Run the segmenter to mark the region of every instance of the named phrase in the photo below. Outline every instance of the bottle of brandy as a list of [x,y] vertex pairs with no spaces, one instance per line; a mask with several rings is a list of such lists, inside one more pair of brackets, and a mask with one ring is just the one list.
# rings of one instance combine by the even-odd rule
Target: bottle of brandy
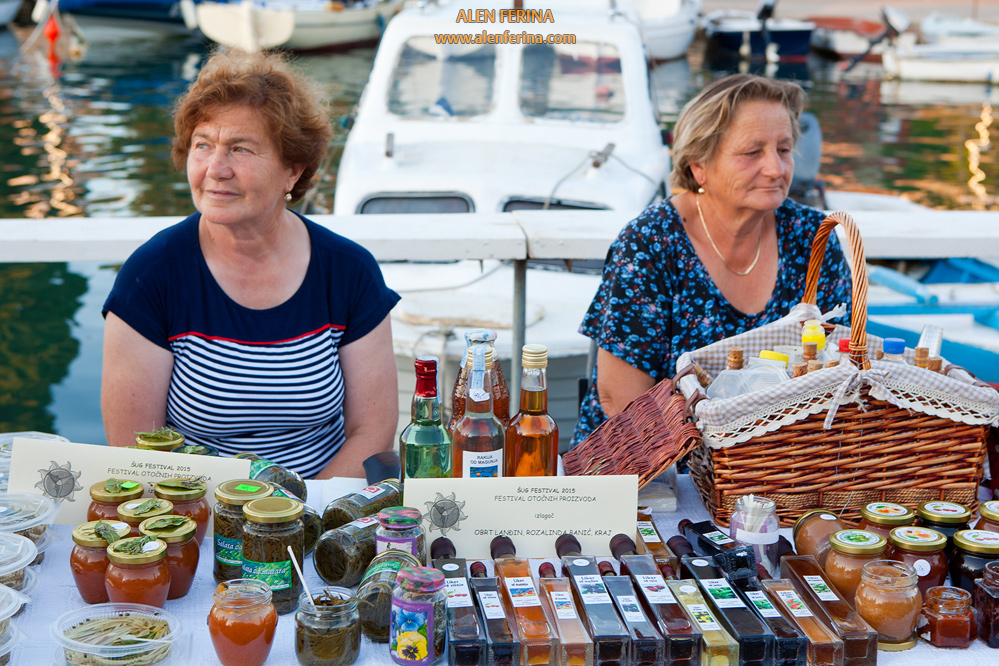
[[471,351],[477,346],[484,346],[492,350],[495,363],[490,369],[490,384],[493,397],[495,414],[505,429],[510,419],[510,397],[509,388],[496,354],[495,345],[497,334],[495,330],[487,329],[476,329],[465,332],[466,348],[452,393],[452,414],[447,430],[452,431],[465,412],[468,378],[471,373]]
[[438,361],[436,357],[419,357],[415,362],[416,386],[412,402],[411,421],[401,434],[399,443],[403,482],[408,478],[450,478],[452,474],[451,461],[452,447],[450,435],[442,424],[441,407],[437,384]]
[[548,398],[546,373],[547,369],[547,348],[542,345],[524,345],[522,353],[522,364],[523,370],[520,397],[520,410],[512,419],[506,429],[506,476],[556,476],[559,438],[558,425],[547,412]]
[[504,477],[504,428],[494,415],[489,370],[493,363],[493,349],[483,345],[478,345],[469,350],[472,357],[472,371],[468,378],[466,410],[452,431],[453,465],[453,476],[457,478],[490,477]]
[[532,665],[547,665],[553,663],[560,651],[558,637],[550,627],[532,578],[529,560],[516,557],[516,550],[511,539],[503,534],[494,538],[490,545],[490,551],[494,561],[495,572],[502,584],[508,614],[512,617],[519,633],[521,645],[521,664],[525,666]]
[[468,573],[465,559],[457,558],[453,543],[445,537],[439,537],[431,545],[430,550],[433,566],[444,573],[447,596],[448,663],[466,666],[475,666],[479,664],[486,664],[484,633],[481,629],[468,583]]

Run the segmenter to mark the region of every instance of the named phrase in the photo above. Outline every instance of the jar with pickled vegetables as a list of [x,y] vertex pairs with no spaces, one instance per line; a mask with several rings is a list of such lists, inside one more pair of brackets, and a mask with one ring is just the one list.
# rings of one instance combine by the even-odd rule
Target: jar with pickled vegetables
[[944,549],[946,542],[946,537],[938,531],[925,527],[907,526],[892,529],[889,535],[889,545],[884,558],[906,563],[913,567],[919,577],[918,585],[921,593],[925,594],[930,588],[944,585],[948,574],[948,564]]
[[295,650],[299,663],[303,666],[348,666],[356,661],[360,650],[361,634],[357,601],[349,589],[339,587],[323,588],[321,593],[311,598],[306,592],[301,595],[295,617],[296,630]]
[[121,503],[141,498],[144,492],[143,484],[133,480],[110,478],[105,481],[96,483],[91,486],[89,491],[92,501],[88,508],[87,515],[87,521],[104,520],[118,522],[117,508]]
[[119,521],[107,522],[98,520],[85,523],[74,528],[72,535],[74,545],[70,555],[70,565],[74,580],[82,598],[87,604],[108,603],[108,596],[105,584],[105,575],[110,561],[107,554],[108,540],[116,541],[128,536],[130,529],[128,525]]
[[332,501],[326,507],[322,516],[324,530],[331,530],[363,517],[373,516],[383,509],[399,505],[401,500],[401,485],[398,479],[393,479],[384,480]]
[[290,492],[303,503],[307,501],[307,489],[304,481],[298,473],[288,468],[249,452],[243,452],[233,456],[239,459],[246,459],[251,461],[250,478],[254,480],[267,482],[273,485],[280,486]]
[[888,540],[890,530],[896,527],[913,525],[917,517],[915,511],[902,505],[888,502],[874,502],[868,504],[861,509],[862,518],[857,529],[863,530],[879,534]]
[[243,577],[267,582],[272,592],[272,600],[278,613],[282,614],[295,611],[302,589],[302,582],[291,560],[290,549],[300,566],[304,559],[304,528],[300,518],[303,511],[302,502],[287,497],[269,497],[250,501],[243,505],[244,518],[242,542]]
[[827,576],[846,601],[852,605],[859,584],[861,580],[863,566],[869,562],[880,559],[887,547],[887,541],[880,535],[860,530],[850,529],[837,532],[830,536],[831,549],[826,559],[824,570]]
[[214,554],[213,573],[217,582],[242,578],[242,530],[245,520],[242,509],[243,505],[249,501],[270,496],[273,490],[271,484],[245,479],[236,479],[217,484],[215,491],[216,503],[213,509],[213,550]]
[[189,478],[176,478],[157,482],[154,486],[153,492],[156,497],[173,502],[173,515],[186,516],[192,518],[197,526],[195,536],[196,542],[200,545],[206,532],[211,516],[211,509],[205,496],[207,491],[207,483],[201,480]]
[[435,569],[420,566],[402,568],[398,573],[391,601],[390,639],[390,656],[395,663],[404,665],[419,661],[428,664],[433,664],[440,660],[446,651],[446,593],[444,589],[445,578],[443,573]]
[[999,532],[999,500],[993,500],[981,504],[978,509],[980,517],[974,527],[977,530],[982,530],[995,532]]
[[134,537],[140,536],[139,525],[144,519],[165,515],[171,515],[173,510],[173,504],[168,500],[153,497],[145,500],[136,500],[122,503],[117,507],[118,519],[131,527],[130,535]]
[[162,608],[166,601],[170,586],[170,570],[165,558],[167,547],[164,542],[146,537],[133,537],[121,540],[109,545],[106,550],[110,562],[106,572],[105,583],[109,601],[116,602],[145,604]]
[[800,555],[813,555],[821,567],[823,566],[829,551],[829,538],[832,533],[846,529],[848,526],[832,512],[822,509],[811,509],[804,512],[795,523],[793,530],[793,537],[796,553]]
[[373,642],[387,642],[389,638],[391,605],[393,588],[399,570],[406,566],[421,566],[422,562],[406,551],[390,549],[375,556],[368,567],[357,589],[358,607],[362,632]]
[[171,577],[168,599],[176,599],[185,596],[192,585],[199,561],[200,549],[195,539],[196,523],[191,517],[172,515],[146,519],[138,526],[143,536],[151,535],[167,544],[166,558]]
[[208,617],[208,628],[217,657],[223,666],[262,666],[269,656],[275,633],[278,619],[276,610],[273,605],[271,590],[267,584],[258,580],[235,579],[218,583],[214,593],[214,602]]
[[857,612],[878,634],[878,650],[899,651],[911,649],[917,642],[915,630],[922,606],[922,598],[917,585],[918,577],[912,567],[904,563],[888,560],[875,560],[864,564],[860,583],[857,588],[855,599]]

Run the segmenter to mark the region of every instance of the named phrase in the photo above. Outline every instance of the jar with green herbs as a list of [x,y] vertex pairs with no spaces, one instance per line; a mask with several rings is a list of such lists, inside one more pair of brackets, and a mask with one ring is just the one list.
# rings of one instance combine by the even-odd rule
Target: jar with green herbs
[[170,588],[167,599],[176,599],[185,596],[191,588],[200,557],[200,549],[195,539],[197,525],[193,519],[185,516],[169,515],[144,520],[139,527],[142,536],[152,536],[167,544],[166,558],[171,576]]
[[281,487],[274,485],[273,497],[287,497],[301,502],[303,506],[303,513],[301,517],[304,526],[305,542],[305,554],[307,555],[313,551],[323,530],[322,521],[318,514],[314,509],[292,493]]
[[283,497],[269,497],[250,501],[243,505],[244,520],[242,538],[243,578],[260,580],[270,585],[274,606],[281,615],[295,610],[302,590],[302,582],[290,559],[289,548],[300,566],[304,559],[304,528],[300,518],[304,509],[301,501]]
[[145,500],[136,500],[120,504],[117,508],[117,516],[119,520],[129,525],[131,529],[130,535],[134,537],[141,536],[139,529],[140,523],[148,518],[173,514],[173,504],[168,500],[153,497]]
[[118,522],[117,507],[124,502],[140,499],[144,494],[144,486],[137,481],[126,479],[109,478],[105,481],[93,484],[89,491],[92,501],[88,508],[87,515],[87,522],[99,520]]
[[155,483],[153,491],[155,496],[173,502],[173,515],[190,517],[197,525],[195,536],[196,542],[200,545],[206,532],[211,515],[211,509],[205,496],[207,491],[207,483],[203,480],[191,478],[174,478]]
[[413,507],[388,507],[378,513],[378,520],[379,526],[376,530],[375,534],[376,554],[389,549],[403,550],[417,557],[421,563],[426,563],[426,555],[425,532],[421,524],[422,516],[419,510]]
[[362,517],[373,516],[383,509],[399,505],[401,500],[401,486],[398,479],[387,479],[350,494],[334,500],[328,504],[323,513],[323,526],[325,530],[334,529]]
[[220,582],[242,578],[242,529],[245,520],[242,509],[243,505],[250,500],[271,496],[273,488],[269,484],[248,479],[236,479],[220,483],[215,490],[216,503],[213,509],[214,543],[213,545],[214,559],[213,573],[216,581]]
[[280,486],[293,494],[304,503],[307,499],[307,490],[305,482],[297,472],[255,454],[247,452],[235,454],[234,458],[250,460],[251,464],[249,477],[254,480],[265,481],[274,485]]
[[183,435],[170,427],[161,427],[148,432],[136,432],[136,447],[140,449],[154,450],[158,451],[169,452],[178,447],[184,444],[185,439]]
[[192,455],[198,455],[214,457],[219,457],[220,453],[218,449],[210,445],[198,444],[185,444],[172,449],[171,452],[176,453],[180,453]]
[[350,590],[342,587],[323,588],[318,595],[311,597],[305,592],[300,597],[295,617],[296,629],[296,655],[300,664],[304,666],[348,666],[356,661],[360,650],[361,634],[357,601]]
[[144,604],[162,608],[166,602],[171,580],[169,567],[165,559],[167,547],[165,543],[151,537],[134,537],[120,540],[108,545],[106,551],[110,561],[105,576],[105,585],[109,600],[113,602]]
[[362,632],[372,641],[385,643],[389,640],[390,619],[393,587],[399,570],[406,566],[413,567],[421,566],[421,562],[414,556],[407,552],[398,550],[389,550],[375,556],[366,571],[357,589],[358,608]]
[[398,664],[409,665],[415,663],[430,665],[438,662],[445,653],[446,627],[446,593],[444,589],[445,578],[443,573],[435,569],[420,566],[403,568],[398,573],[392,599],[390,626],[390,657]]
[[375,554],[375,531],[378,525],[377,519],[370,517],[363,517],[337,528],[325,532],[321,535],[314,554],[314,564],[317,572],[327,584],[351,587],[358,583]]

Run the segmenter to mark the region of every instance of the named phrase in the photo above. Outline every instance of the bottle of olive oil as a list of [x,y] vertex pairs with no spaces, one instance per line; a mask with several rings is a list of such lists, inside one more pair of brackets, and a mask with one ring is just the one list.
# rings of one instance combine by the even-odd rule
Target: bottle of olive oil
[[417,358],[415,362],[416,386],[412,403],[411,422],[401,433],[399,442],[404,484],[406,478],[450,478],[452,474],[451,451],[452,446],[451,437],[442,422],[442,414],[437,382],[438,358],[430,356]]

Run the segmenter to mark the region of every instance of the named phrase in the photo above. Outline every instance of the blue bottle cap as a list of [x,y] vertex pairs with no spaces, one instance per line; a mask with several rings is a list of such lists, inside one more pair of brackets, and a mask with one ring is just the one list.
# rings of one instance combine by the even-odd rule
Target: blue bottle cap
[[883,352],[886,354],[903,354],[905,350],[905,340],[898,338],[885,338],[883,342]]

